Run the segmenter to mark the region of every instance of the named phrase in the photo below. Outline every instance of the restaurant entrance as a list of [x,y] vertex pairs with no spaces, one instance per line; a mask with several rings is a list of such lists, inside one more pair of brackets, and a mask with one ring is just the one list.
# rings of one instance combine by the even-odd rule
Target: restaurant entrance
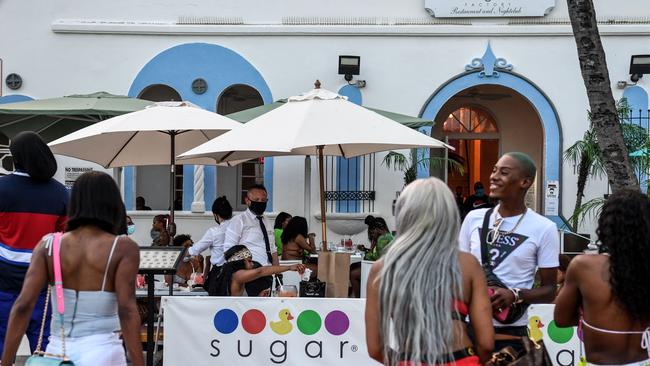
[[[534,108],[522,95],[511,89],[503,86],[486,84],[472,87],[461,91],[449,99],[440,110],[435,119],[435,123],[432,129],[432,136],[445,141],[456,149],[452,151],[431,151],[432,155],[442,159],[446,153],[450,162],[446,171],[432,164],[430,174],[446,180],[450,189],[454,192],[461,192],[464,199],[474,194],[474,185],[480,181],[485,189],[485,193],[489,193],[489,178],[494,165],[502,154],[513,151],[523,152],[531,156],[538,169],[538,176],[543,176],[543,131],[541,122]],[[536,209],[541,206],[541,198],[537,193],[542,180],[538,179],[529,192],[527,203],[529,207]]]

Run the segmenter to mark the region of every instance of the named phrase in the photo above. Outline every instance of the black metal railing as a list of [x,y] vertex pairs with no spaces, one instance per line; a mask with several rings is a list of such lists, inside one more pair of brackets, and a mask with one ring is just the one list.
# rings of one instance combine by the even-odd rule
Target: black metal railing
[[[648,128],[650,125],[650,110],[636,109],[638,110],[630,110],[627,114],[619,116],[620,122],[623,123],[627,123],[641,128],[645,130],[646,136],[643,140],[644,143],[650,139],[650,129]],[[642,162],[635,165],[636,173],[643,191],[647,191],[648,185],[648,180],[650,177],[650,165],[646,162]],[[645,151],[644,156],[650,156],[650,151]],[[642,146],[639,150],[648,148],[648,146]],[[629,151],[630,154],[634,154],[636,151]]]

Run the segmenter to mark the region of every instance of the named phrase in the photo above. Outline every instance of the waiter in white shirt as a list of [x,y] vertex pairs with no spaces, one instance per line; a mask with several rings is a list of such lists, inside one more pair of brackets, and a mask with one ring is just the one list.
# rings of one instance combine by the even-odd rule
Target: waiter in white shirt
[[[264,215],[267,205],[268,197],[266,189],[263,185],[252,185],[248,190],[245,198],[245,202],[248,207],[246,211],[232,218],[227,228],[223,250],[226,251],[230,248],[239,244],[244,245],[251,251],[253,261],[258,263],[263,266],[278,265],[277,251],[273,233],[273,225],[268,222]],[[271,287],[272,280],[270,276],[266,276],[245,284],[245,286],[248,296],[257,296],[262,291]]]
[[188,249],[189,255],[196,256],[210,247],[210,254],[209,258],[211,266],[209,273],[205,281],[204,287],[212,297],[211,285],[217,277],[221,268],[225,261],[223,245],[224,245],[226,230],[232,217],[232,207],[225,196],[216,198],[212,206],[212,212],[217,225],[210,228],[198,242]]

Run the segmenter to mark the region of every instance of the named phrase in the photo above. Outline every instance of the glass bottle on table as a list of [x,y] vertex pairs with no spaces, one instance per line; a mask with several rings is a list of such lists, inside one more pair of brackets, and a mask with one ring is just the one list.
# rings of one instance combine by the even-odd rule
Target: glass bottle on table
[[344,246],[345,251],[350,252],[354,249],[353,248],[352,240],[351,236],[349,236],[345,239]]

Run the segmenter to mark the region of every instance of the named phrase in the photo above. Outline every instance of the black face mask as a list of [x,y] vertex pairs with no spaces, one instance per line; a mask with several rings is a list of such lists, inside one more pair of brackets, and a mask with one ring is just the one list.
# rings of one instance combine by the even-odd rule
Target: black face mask
[[267,207],[267,202],[259,202],[251,201],[249,207],[249,208],[254,214],[258,216],[263,215]]

